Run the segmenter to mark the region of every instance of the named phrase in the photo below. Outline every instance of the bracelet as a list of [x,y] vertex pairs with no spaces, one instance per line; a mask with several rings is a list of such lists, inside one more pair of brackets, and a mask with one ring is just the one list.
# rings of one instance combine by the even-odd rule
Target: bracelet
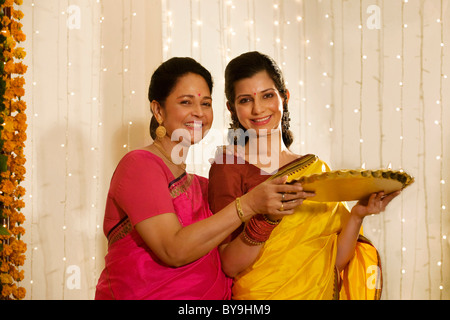
[[264,243],[268,240],[273,230],[278,224],[273,222],[271,223],[267,221],[268,219],[262,215],[257,215],[253,217],[246,223],[243,234],[243,239],[247,244],[252,245],[260,245]]
[[273,225],[278,225],[281,221],[281,219],[274,221],[268,218],[267,215],[263,215],[265,221],[270,224]]
[[239,219],[244,223],[245,223],[244,214],[241,206],[240,197],[238,197],[235,202],[236,204],[236,209]]
[[255,241],[251,239],[250,238],[245,231],[242,234],[242,238],[246,244],[250,245],[251,246],[257,246],[261,245],[265,243],[265,241],[259,242]]

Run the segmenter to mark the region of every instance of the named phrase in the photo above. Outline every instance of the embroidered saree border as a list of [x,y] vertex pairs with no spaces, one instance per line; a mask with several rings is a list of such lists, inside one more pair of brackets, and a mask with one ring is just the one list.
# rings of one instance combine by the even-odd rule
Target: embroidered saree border
[[120,221],[109,233],[107,237],[108,241],[108,246],[110,246],[114,243],[123,238],[131,232],[133,228],[130,219],[126,217]]
[[180,195],[188,190],[191,185],[193,178],[194,177],[190,174],[185,173],[173,181],[169,184],[169,189],[171,197],[174,199]]

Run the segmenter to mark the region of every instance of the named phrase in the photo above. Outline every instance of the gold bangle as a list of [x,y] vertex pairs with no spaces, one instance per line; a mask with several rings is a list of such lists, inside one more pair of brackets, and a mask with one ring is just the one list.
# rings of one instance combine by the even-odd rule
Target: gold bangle
[[257,246],[265,244],[265,241],[260,242],[252,240],[247,234],[244,228],[244,232],[242,234],[242,239],[247,245],[252,246]]
[[267,215],[263,215],[265,221],[270,224],[273,225],[278,225],[281,221],[281,219],[280,219],[276,221],[274,221],[268,218]]
[[244,214],[242,210],[240,199],[240,197],[237,197],[235,203],[236,201],[236,210],[240,220],[244,223],[245,223]]

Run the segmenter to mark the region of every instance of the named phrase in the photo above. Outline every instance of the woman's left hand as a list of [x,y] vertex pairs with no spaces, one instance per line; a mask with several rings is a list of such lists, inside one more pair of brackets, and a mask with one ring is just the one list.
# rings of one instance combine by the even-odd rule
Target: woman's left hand
[[368,200],[362,200],[357,203],[351,210],[352,214],[361,219],[369,215],[378,214],[384,211],[389,203],[402,192],[398,191],[385,196],[384,192],[381,192],[372,194]]

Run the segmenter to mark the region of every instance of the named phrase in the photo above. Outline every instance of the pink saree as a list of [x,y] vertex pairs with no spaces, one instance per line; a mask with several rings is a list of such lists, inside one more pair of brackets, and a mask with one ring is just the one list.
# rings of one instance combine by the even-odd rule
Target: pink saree
[[[151,153],[142,150],[134,152],[133,156],[125,156],[117,168],[112,180],[106,208],[105,225],[111,224],[111,217],[124,216],[111,228],[104,227],[108,240],[108,252],[105,258],[105,267],[98,282],[95,299],[102,300],[109,299],[132,300],[214,300],[231,299],[231,280],[222,272],[219,254],[217,248],[190,264],[176,268],[165,265],[146,245],[133,226],[144,219],[162,213],[175,212],[183,226],[189,225],[212,215],[207,200],[208,179],[194,175],[185,174],[175,180],[162,160]],[[135,208],[133,203],[140,202],[139,195],[146,197],[140,203],[148,203],[150,214],[142,216],[142,208]],[[155,169],[155,165],[163,174],[146,178],[144,172]],[[169,189],[161,193],[161,179]],[[127,191],[127,197],[116,196],[118,189],[121,195]],[[166,197],[170,197],[171,204],[167,207]],[[115,183],[120,184],[120,188],[113,187]],[[129,198],[134,199],[127,203]]]

